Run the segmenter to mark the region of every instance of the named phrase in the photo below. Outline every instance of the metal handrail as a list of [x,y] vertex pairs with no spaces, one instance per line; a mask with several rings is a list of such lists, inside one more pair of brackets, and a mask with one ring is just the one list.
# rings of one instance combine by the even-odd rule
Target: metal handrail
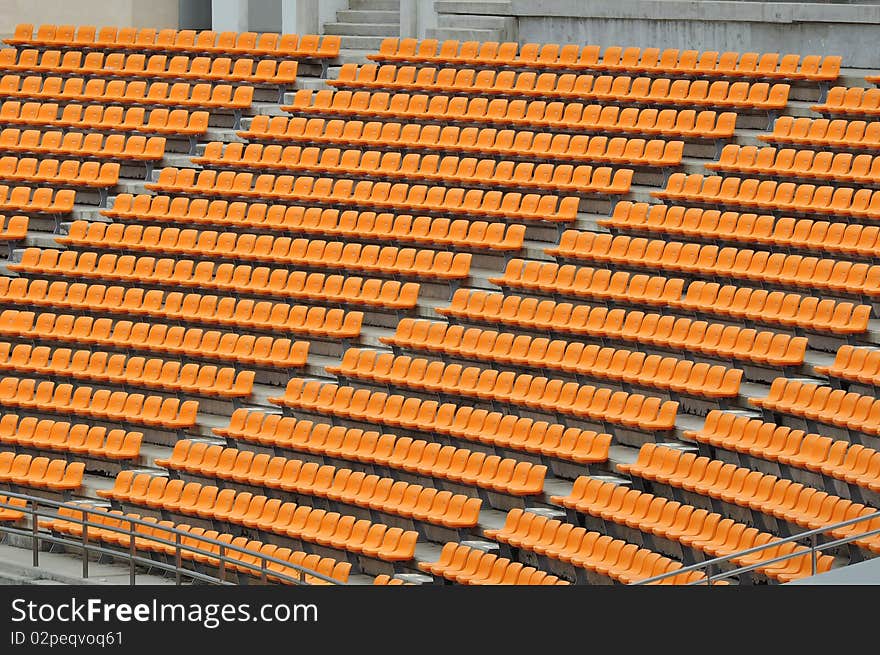
[[[718,557],[632,583],[634,585],[642,585],[654,583],[680,574],[705,570],[705,580],[697,580],[685,584],[690,585],[705,584],[710,585],[715,581],[731,577],[773,564],[809,554],[811,558],[811,574],[816,576],[819,546],[826,549],[839,547],[863,538],[880,534],[880,528],[819,544],[818,536],[840,528],[875,519],[880,519],[880,510],[872,514],[843,521],[794,535],[724,556]],[[806,551],[789,553],[753,564],[715,573],[711,569],[732,560],[779,546],[786,543],[797,542],[807,538],[811,541]]]
[[[257,572],[264,583],[268,581],[270,562],[299,572],[299,578],[277,571],[271,572],[272,577],[295,585],[308,585],[305,579],[306,574],[327,583],[337,585],[346,584],[324,574],[278,558],[204,536],[197,536],[176,527],[161,526],[161,530],[174,536],[173,540],[137,532],[135,526],[141,525],[153,528],[159,527],[156,523],[124,515],[109,515],[128,524],[128,528],[100,523],[87,519],[88,515],[95,514],[108,515],[108,513],[85,504],[72,504],[20,493],[1,491],[0,495],[25,500],[30,507],[20,507],[0,500],[0,508],[29,514],[32,522],[30,529],[10,526],[0,522],[0,533],[14,534],[32,538],[33,567],[39,567],[39,542],[54,543],[81,549],[83,558],[82,564],[83,578],[88,579],[88,553],[96,553],[125,558],[129,562],[130,584],[134,586],[136,579],[136,563],[175,573],[175,583],[180,586],[182,577],[217,584],[234,584],[225,580],[227,564]],[[138,555],[135,543],[136,538],[146,539],[175,548],[175,564],[171,565]],[[39,532],[39,518],[71,522],[83,527],[81,540],[77,540]],[[129,537],[129,551],[110,549],[88,540],[89,528],[115,532]],[[217,560],[219,564],[219,574],[218,578],[184,567],[181,554],[183,550]],[[43,511],[42,507],[74,509],[85,513],[82,519]],[[201,542],[218,547],[219,553],[190,545],[183,546],[182,541],[184,537],[194,538]],[[240,553],[259,560],[259,565],[231,557],[228,553]]]

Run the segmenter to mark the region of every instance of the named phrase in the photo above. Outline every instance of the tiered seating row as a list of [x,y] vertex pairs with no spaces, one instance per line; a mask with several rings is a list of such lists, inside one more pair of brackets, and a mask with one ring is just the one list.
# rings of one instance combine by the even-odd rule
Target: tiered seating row
[[[500,465],[502,459],[477,451],[394,435],[301,420],[291,417],[239,409],[234,412],[227,427],[212,429],[218,436],[269,446],[307,452],[327,457],[338,458],[445,478],[467,484],[477,484],[482,472]],[[544,431],[527,429],[535,423],[522,420],[519,441],[507,443],[508,447],[538,455],[589,464],[607,461],[611,435],[539,422]],[[487,430],[486,443],[491,443]]]
[[110,26],[97,29],[93,26],[84,25],[80,26],[47,24],[39,25],[35,34],[33,24],[18,24],[12,38],[3,39],[5,43],[18,46],[59,47],[74,47],[94,49],[137,51],[175,51],[188,53],[231,54],[282,58],[307,59],[335,58],[339,54],[340,38],[334,34],[325,36],[288,34],[223,31],[225,32],[166,29],[119,27]]
[[[672,316],[581,305],[509,295],[492,294],[464,289],[456,292],[449,307],[436,309],[441,315],[498,325],[514,324],[525,329],[598,338],[629,341],[673,349],[683,349],[716,357],[740,359],[775,366],[795,366],[803,363],[808,339],[773,333]],[[843,312],[836,318],[830,315],[822,322],[815,321],[815,307],[809,315],[814,320],[807,323],[812,326],[827,326],[835,330],[865,332],[870,308],[855,317]],[[400,323],[399,333],[412,329],[412,322]],[[804,306],[805,316],[810,308]],[[794,306],[794,316],[799,306]]]
[[[807,548],[790,542],[776,546],[768,546],[781,539],[725,517],[721,514],[700,509],[624,486],[585,477],[577,478],[572,493],[565,497],[552,497],[553,501],[584,514],[638,530],[643,533],[677,542],[686,547],[705,553],[710,558],[730,556],[745,550],[767,544],[767,549],[747,555],[734,556],[729,561],[736,566],[750,566],[785,555],[796,555],[783,561],[756,567],[756,571],[778,582],[784,583],[812,575],[811,554]],[[508,523],[501,532],[515,540],[514,544],[530,537],[529,529],[537,516],[514,509],[508,516]],[[817,552],[817,574],[828,571],[834,562],[834,558]]]
[[790,80],[833,81],[839,77],[841,57],[827,56],[786,54],[780,57],[779,53],[726,52],[668,49],[610,46],[603,49],[595,45],[516,43],[487,42],[426,39],[420,41],[410,38],[388,38],[383,40],[378,53],[367,55],[368,59],[379,61],[533,69],[618,71],[670,75],[717,77],[775,78]]
[[281,108],[294,114],[315,117],[369,116],[378,119],[450,123],[500,124],[506,127],[583,132],[617,132],[664,136],[668,138],[723,139],[733,137],[736,121],[736,112],[725,112],[645,108],[592,105],[574,102],[498,99],[399,94],[319,90],[302,89],[295,93],[293,104]]
[[0,418],[0,443],[10,446],[35,449],[43,451],[47,450],[111,460],[138,460],[140,453],[140,449],[143,437],[142,433],[85,424],[36,418],[7,413]]
[[873,297],[880,294],[880,266],[765,251],[663,240],[650,240],[639,237],[619,236],[586,231],[567,230],[563,234],[558,246],[546,249],[546,253],[561,259],[584,260],[591,263],[612,264],[623,267],[683,273],[716,279],[731,278],[766,284],[814,289],[846,295]]
[[65,459],[50,459],[46,457],[37,457],[5,451],[0,453],[0,483],[59,492],[66,492],[78,490],[82,484],[85,465],[81,462],[68,463]]
[[360,334],[363,317],[362,312],[346,312],[342,310],[241,299],[229,296],[223,297],[195,293],[169,292],[133,287],[94,285],[37,279],[11,278],[0,278],[0,303],[79,310],[141,316],[197,323],[222,325],[242,329],[284,331],[316,338],[335,339],[357,338]]
[[691,239],[705,239],[757,243],[765,246],[825,251],[841,255],[875,258],[880,252],[880,227],[846,223],[839,221],[821,221],[809,219],[779,218],[771,216],[678,206],[655,205],[622,201],[616,204],[612,216],[597,222],[604,227],[630,232],[658,233]]
[[[581,377],[588,377],[713,398],[737,397],[743,374],[742,370],[696,363],[674,357],[647,356],[641,352],[531,336],[505,332],[423,321],[413,321],[407,325],[399,323],[395,336],[379,338],[383,343],[409,350],[426,351],[469,360],[473,359],[523,367],[562,371]],[[361,367],[365,352],[352,349],[344,354],[340,372],[347,375],[349,367]],[[379,382],[381,365],[376,361],[370,370],[355,370],[354,377],[363,374]],[[412,359],[409,370],[420,360]],[[392,367],[385,376],[394,372]]]
[[[341,468],[262,454],[256,455],[251,451],[180,440],[168,460],[156,460],[156,464],[184,475],[215,478],[241,484],[274,489],[328,499],[335,502],[388,513],[457,529],[474,527],[478,521],[482,500],[433,488]],[[502,493],[509,480],[505,480],[503,475],[491,475],[480,482],[497,485]],[[516,478],[518,471],[514,471],[512,478]]]
[[715,409],[708,414],[705,425],[698,431],[684,431],[685,438],[715,447],[810,471],[876,492],[880,491],[880,452],[845,440],[838,440],[812,433],[720,411]]
[[155,108],[148,111],[142,107],[125,107],[94,104],[89,105],[7,101],[0,104],[0,124],[20,125],[25,127],[42,126],[65,129],[78,129],[87,131],[134,132],[149,134],[163,134],[170,138],[181,136],[192,138],[205,134],[208,128],[209,112],[196,110]]
[[[630,465],[619,465],[620,469],[629,474],[655,483],[678,488],[769,515],[809,530],[820,529],[851,519],[875,514],[878,510],[791,481],[704,457],[649,443],[642,447],[637,462]],[[880,520],[874,519],[828,531],[834,538],[845,538],[878,529]],[[876,553],[880,551],[880,538],[874,535],[855,539],[855,544]]]
[[43,313],[15,310],[4,310],[0,315],[0,333],[5,336],[62,343],[72,342],[107,348],[123,348],[132,350],[163,353],[196,359],[211,359],[264,368],[285,370],[304,367],[307,360],[309,342],[263,336],[241,335],[234,332],[224,332],[157,323],[136,322],[70,314]]
[[354,149],[347,150],[272,146],[253,144],[210,142],[201,157],[192,158],[194,163],[222,169],[248,169],[293,172],[314,175],[336,175],[355,178],[370,177],[494,188],[498,187],[578,194],[601,193],[625,193],[631,188],[632,170],[613,171],[609,168],[578,165],[504,161],[449,156],[410,154]]
[[[537,378],[525,388],[518,387],[505,396],[491,388],[482,393],[486,400],[493,399],[514,405],[522,405],[554,414],[567,414],[585,420],[618,425],[648,432],[668,431],[674,429],[678,402],[661,400],[657,398],[572,383]],[[283,396],[269,398],[269,402],[287,408],[315,412],[322,412],[406,428],[432,431],[434,424],[441,425],[464,407],[403,396],[305,380],[301,378],[291,378]]]
[[26,343],[0,342],[0,370],[41,375],[53,378],[69,378],[125,387],[143,387],[160,390],[169,393],[184,393],[201,396],[223,398],[249,398],[253,389],[254,373],[249,371],[236,372],[235,368],[221,368],[177,361],[136,357],[101,351],[60,348],[53,349],[45,346],[32,346]]
[[237,525],[258,529],[264,532],[287,536],[305,543],[313,543],[387,561],[407,561],[412,559],[418,535],[416,531],[406,531],[351,516],[295,504],[248,493],[192,482],[184,484],[182,480],[170,480],[165,477],[124,471],[117,476],[113,489],[97,491],[98,496],[125,504],[138,505],[164,510],[176,514],[196,516],[224,524]]
[[[539,161],[590,162],[616,165],[669,167],[680,165],[684,145],[682,141],[648,140],[640,138],[578,135],[548,132],[517,131],[508,129],[431,125],[385,122],[293,117],[258,115],[252,119],[246,130],[239,131],[238,135],[252,141],[276,141],[327,146],[360,146],[366,148],[413,150],[493,157],[503,156],[534,159]],[[284,158],[285,148],[279,157]]]

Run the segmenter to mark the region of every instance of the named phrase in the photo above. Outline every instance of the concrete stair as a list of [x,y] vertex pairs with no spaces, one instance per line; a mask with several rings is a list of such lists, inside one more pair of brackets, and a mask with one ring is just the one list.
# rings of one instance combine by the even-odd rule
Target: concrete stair
[[364,62],[364,53],[377,51],[383,38],[399,36],[400,8],[398,0],[350,0],[349,9],[337,12],[336,21],[324,24],[322,32],[341,36],[341,63],[348,63],[349,58],[344,56],[349,51],[359,51],[354,62]]
[[441,40],[448,39],[486,41],[511,41],[517,39],[517,22],[515,17],[510,16],[511,10],[510,3],[506,1],[491,1],[487,2],[435,2],[435,9],[437,13],[437,27],[427,30],[426,37]]

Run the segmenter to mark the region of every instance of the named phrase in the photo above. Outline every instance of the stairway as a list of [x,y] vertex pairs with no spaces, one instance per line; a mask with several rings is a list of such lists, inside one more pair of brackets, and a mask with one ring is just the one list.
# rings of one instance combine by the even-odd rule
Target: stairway
[[426,37],[441,40],[455,39],[461,41],[517,41],[517,22],[515,17],[511,16],[510,2],[506,0],[471,1],[435,2],[435,9],[437,13],[437,27],[427,30]]
[[323,34],[341,35],[340,63],[364,63],[366,54],[378,51],[383,38],[399,36],[400,6],[399,0],[349,0],[349,9],[342,11],[337,11],[337,22],[325,23],[323,27]]

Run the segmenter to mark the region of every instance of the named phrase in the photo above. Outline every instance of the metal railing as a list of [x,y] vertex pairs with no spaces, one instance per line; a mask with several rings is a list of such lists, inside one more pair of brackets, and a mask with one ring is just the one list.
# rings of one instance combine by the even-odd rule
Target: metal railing
[[[48,543],[62,545],[70,549],[79,550],[82,556],[82,578],[89,579],[89,554],[105,555],[129,562],[129,585],[136,585],[137,564],[175,574],[175,584],[180,585],[184,578],[209,584],[234,585],[227,577],[227,569],[243,568],[257,575],[262,582],[281,581],[296,585],[308,585],[307,576],[328,584],[341,585],[345,583],[321,573],[275,557],[201,535],[195,535],[187,531],[122,514],[110,514],[105,510],[86,503],[57,502],[46,498],[5,491],[0,494],[9,499],[21,499],[27,504],[23,507],[0,501],[0,509],[16,511],[30,516],[31,527],[19,527],[13,522],[0,522],[0,534],[16,535],[30,539],[34,567],[39,567],[40,543]],[[139,554],[136,544],[139,539],[174,548],[174,560],[172,564]],[[81,539],[66,537],[40,530],[40,519],[47,521],[59,520],[80,525],[82,529]],[[128,550],[109,548],[89,538],[90,528],[94,537],[100,531],[114,532],[128,537]],[[216,564],[218,571],[217,577],[186,567],[183,558],[184,552],[205,557]],[[136,526],[145,526],[172,535],[172,540],[138,531]],[[109,516],[127,527],[100,523],[91,519],[91,515]],[[82,512],[83,518],[58,514],[61,507]],[[182,541],[188,538],[218,549],[208,550]],[[295,575],[269,569],[270,564],[280,565],[286,569],[296,571]],[[260,560],[257,564],[237,558],[234,554],[244,555],[249,559]]]
[[[691,572],[704,572],[705,580],[695,580],[685,584],[690,585],[710,585],[718,581],[809,554],[811,561],[811,575],[816,575],[817,571],[819,549],[833,549],[855,541],[880,534],[880,528],[829,541],[819,542],[820,535],[845,527],[880,518],[880,510],[870,515],[858,517],[794,535],[724,556],[715,558],[633,583],[635,585],[643,585],[661,581],[668,578]],[[729,570],[720,570],[721,565],[736,559],[764,551],[784,544],[797,542],[806,549],[763,560],[746,566],[738,566]],[[803,540],[808,540],[808,546],[799,542]]]

